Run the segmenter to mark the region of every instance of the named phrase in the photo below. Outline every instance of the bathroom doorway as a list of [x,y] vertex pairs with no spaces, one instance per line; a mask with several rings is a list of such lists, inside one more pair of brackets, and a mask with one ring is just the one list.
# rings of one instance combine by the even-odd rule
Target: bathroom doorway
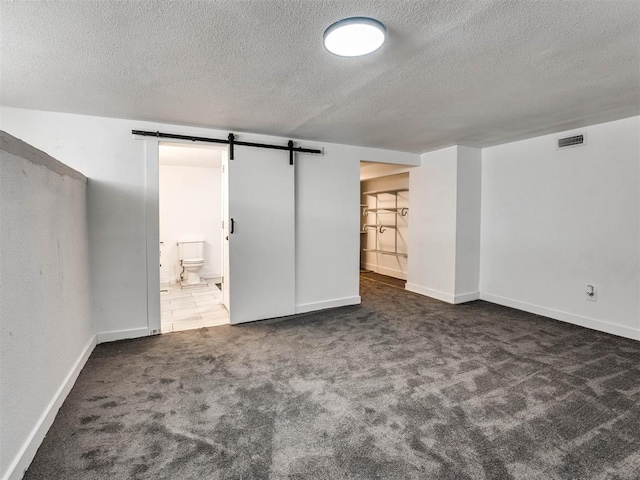
[[223,255],[223,180],[222,169],[226,148],[199,144],[160,142],[158,146],[160,271],[161,334],[184,330],[228,324],[229,314],[223,303],[222,285],[224,260]]

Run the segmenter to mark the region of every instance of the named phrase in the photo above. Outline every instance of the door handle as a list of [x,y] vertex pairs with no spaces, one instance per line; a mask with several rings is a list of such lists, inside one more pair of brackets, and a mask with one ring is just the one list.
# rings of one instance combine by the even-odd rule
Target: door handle
[[231,218],[230,221],[231,225],[230,226],[230,234],[233,234],[234,232],[235,227],[235,223],[233,218]]

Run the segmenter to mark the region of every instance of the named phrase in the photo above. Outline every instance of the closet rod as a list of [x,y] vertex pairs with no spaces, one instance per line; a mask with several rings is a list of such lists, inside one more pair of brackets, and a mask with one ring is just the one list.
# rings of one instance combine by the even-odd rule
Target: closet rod
[[163,133],[158,131],[154,132],[138,130],[132,130],[132,135],[151,136],[161,138],[175,139],[195,141],[211,143],[226,144],[230,144],[230,159],[234,160],[234,152],[233,147],[237,145],[241,146],[245,146],[281,150],[285,150],[290,152],[290,163],[293,164],[293,152],[317,154],[323,154],[323,150],[298,147],[293,147],[293,141],[290,140],[286,146],[280,145],[267,144],[252,142],[237,141],[234,134],[230,132],[228,139],[218,139],[185,135]]

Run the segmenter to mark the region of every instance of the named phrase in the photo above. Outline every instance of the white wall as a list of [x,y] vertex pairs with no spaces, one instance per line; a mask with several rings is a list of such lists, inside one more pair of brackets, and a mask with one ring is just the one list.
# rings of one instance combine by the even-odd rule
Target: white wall
[[311,142],[300,142],[313,148],[324,148],[324,156],[298,156],[296,171],[296,301],[299,312],[355,303],[359,303],[360,233],[360,161],[365,161],[404,165],[420,165],[419,155],[369,148]]
[[479,294],[480,236],[481,160],[481,151],[474,148],[455,146],[422,155],[422,166],[410,170],[410,210],[409,251],[407,289],[422,294],[451,303],[461,303],[477,299]]
[[[89,177],[88,195],[90,250],[94,316],[100,341],[146,335],[148,331],[147,312],[147,249],[146,210],[153,211],[150,205],[145,204],[145,191],[153,191],[153,185],[146,185],[145,142],[132,139],[131,130],[136,129],[225,138],[229,132],[139,121],[115,119],[2,107],[0,114],[3,129],[49,152],[69,165],[82,171]],[[358,301],[359,237],[359,161],[364,161],[419,165],[419,155],[384,150],[316,142],[300,141],[301,146],[324,148],[324,156],[297,155],[296,178],[296,301],[300,311],[323,308]],[[240,140],[285,144],[288,139],[250,134],[239,134]],[[150,266],[155,255],[153,250],[149,256]]]
[[95,337],[91,317],[86,195],[86,178],[41,152],[2,133],[0,156],[0,242],[0,385],[0,478],[21,478],[95,344]]
[[[480,289],[484,298],[553,316],[631,335],[638,330],[638,294],[639,224],[638,199],[638,117],[587,128],[588,146],[557,153],[551,135],[483,150]],[[93,312],[96,328],[103,340],[145,335],[147,331],[147,244],[145,192],[154,186],[145,185],[145,142],[132,139],[131,129],[159,130],[194,135],[225,137],[228,132],[163,124],[18,109],[3,107],[0,112],[3,129],[45,150],[92,178],[87,187]],[[296,302],[301,311],[356,301],[358,292],[359,224],[359,161],[419,165],[420,156],[383,150],[301,141],[304,146],[325,148],[325,156],[297,155],[296,177]],[[422,154],[423,166],[410,170],[410,214],[408,286],[421,293],[456,301],[456,270],[459,187],[465,181],[459,170],[465,161],[462,146]],[[585,284],[594,283],[598,289],[598,303],[582,301]],[[244,140],[286,144],[286,139],[241,133]]]
[[323,157],[298,156],[296,168],[296,303],[298,312],[302,312],[360,302],[359,291],[359,216],[359,160],[343,156],[338,146],[328,146]]
[[[407,216],[398,215],[394,212],[378,212],[377,217],[375,212],[369,212],[367,216],[362,215],[362,224],[394,224],[397,218],[398,229],[389,228],[381,232],[371,229],[367,229],[367,233],[362,235],[362,242],[363,248],[390,251],[396,250],[396,231],[397,233],[397,252],[408,253],[408,236],[410,211]],[[403,279],[407,279],[407,258],[403,257],[369,252],[361,252],[361,263],[364,268],[381,274]],[[361,182],[361,192],[384,190],[390,189],[409,188],[409,173],[402,173],[393,175],[370,178]],[[361,195],[361,203],[371,208],[394,208],[396,204],[396,195],[390,194],[383,194],[375,196]],[[397,192],[397,207],[408,207],[410,192]],[[380,168],[382,172],[387,171]]]
[[[554,135],[545,136],[484,149],[482,163],[481,298],[494,302],[640,340],[639,281],[639,242],[640,116]],[[560,151],[556,150],[556,138],[585,132],[587,136],[587,145]],[[585,301],[586,284],[597,287],[597,302]]]
[[452,302],[455,294],[456,227],[457,191],[457,147],[451,147],[422,155],[422,165],[410,171],[410,214],[408,274],[406,288],[415,292]]
[[479,295],[481,210],[481,157],[482,153],[480,149],[458,146],[456,216],[456,258],[455,291],[456,304],[466,299],[475,300]]
[[205,264],[200,272],[201,277],[219,280],[222,271],[221,186],[221,168],[168,165],[161,165],[159,166],[160,218],[160,241],[165,243],[161,246],[162,258],[162,266],[160,272],[161,283],[176,283],[181,272],[177,242],[182,239],[205,239],[204,254]]

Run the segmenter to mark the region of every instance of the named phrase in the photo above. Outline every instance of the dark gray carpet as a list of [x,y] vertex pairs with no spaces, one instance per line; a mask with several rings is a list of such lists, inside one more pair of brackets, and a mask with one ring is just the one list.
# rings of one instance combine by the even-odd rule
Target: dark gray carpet
[[238,327],[225,326],[100,345],[94,351],[27,473],[25,479],[438,479],[640,479],[640,343],[577,327],[483,302],[453,306],[364,279],[362,286],[363,304],[274,322],[261,322]]

